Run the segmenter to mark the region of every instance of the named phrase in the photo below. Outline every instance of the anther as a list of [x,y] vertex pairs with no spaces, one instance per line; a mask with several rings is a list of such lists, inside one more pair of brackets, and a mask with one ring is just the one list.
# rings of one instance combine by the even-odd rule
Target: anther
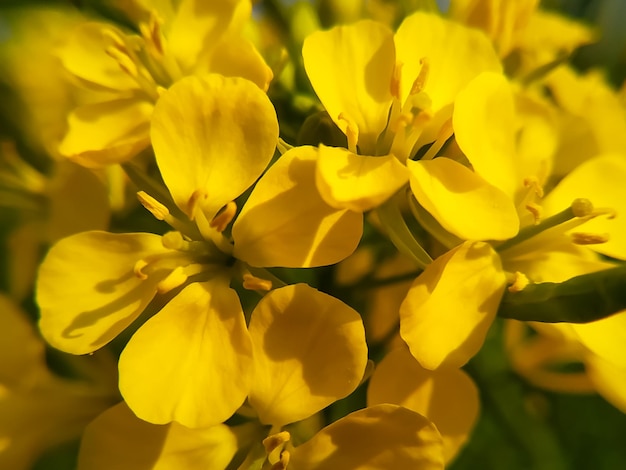
[[430,68],[428,58],[424,57],[420,59],[420,63],[421,67],[417,77],[416,78],[413,83],[410,93],[412,95],[416,94],[420,92],[424,89],[429,73]]
[[280,460],[272,465],[271,470],[286,470],[290,459],[290,453],[287,451],[283,451],[280,455]]
[[188,216],[190,220],[194,220],[196,215],[197,210],[202,201],[206,200],[209,197],[205,190],[197,189],[192,194],[187,202],[185,214]]
[[401,98],[401,77],[402,71],[404,64],[401,62],[397,62],[394,68],[390,84],[390,93],[395,99],[400,100]]
[[514,272],[513,277],[512,284],[508,288],[508,292],[515,293],[520,292],[529,285],[530,282],[527,277],[523,273],[519,272]]
[[539,224],[540,220],[541,221],[543,209],[541,206],[533,202],[532,202],[525,204],[525,209],[530,212],[533,217],[535,225]]
[[159,282],[156,287],[159,294],[163,294],[168,292],[175,288],[180,286],[188,279],[188,275],[184,271],[183,267],[178,266],[168,274],[166,278]]
[[135,264],[133,268],[134,275],[138,278],[142,280],[146,280],[148,276],[143,272],[143,269],[148,266],[148,262],[142,259],[139,259]]
[[211,227],[216,229],[219,233],[223,232],[228,225],[233,219],[236,214],[237,209],[236,202],[232,201],[227,203],[220,213],[214,217],[210,224]]
[[283,445],[290,440],[290,433],[287,431],[283,431],[269,436],[262,441],[262,443],[265,449],[266,453],[270,453],[278,447]]
[[254,290],[267,291],[271,290],[273,285],[271,280],[264,279],[260,278],[248,273],[243,275],[243,287],[248,290]]
[[339,120],[346,122],[346,135],[348,142],[348,149],[353,153],[357,153],[357,145],[359,133],[358,125],[344,112],[341,112],[338,117]]
[[157,200],[142,190],[137,193],[137,197],[140,203],[158,220],[165,220],[170,215],[169,211],[166,206],[157,201]]
[[574,244],[581,245],[589,245],[600,244],[608,242],[610,238],[608,234],[603,234],[580,232],[575,232],[570,234],[571,239]]

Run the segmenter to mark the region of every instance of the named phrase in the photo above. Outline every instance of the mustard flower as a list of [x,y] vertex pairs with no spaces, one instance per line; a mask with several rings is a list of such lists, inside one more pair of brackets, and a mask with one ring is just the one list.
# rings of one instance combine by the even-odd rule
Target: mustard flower
[[52,248],[40,267],[36,296],[41,310],[40,329],[52,346],[79,355],[99,349],[135,321],[158,293],[173,296],[156,315],[148,319],[132,337],[120,358],[120,390],[131,408],[141,418],[154,423],[178,422],[193,427],[222,423],[241,405],[248,394],[252,377],[252,345],[239,299],[230,284],[234,277],[247,288],[266,291],[273,287],[271,277],[255,276],[253,267],[265,266],[308,267],[334,263],[352,253],[361,236],[361,216],[328,206],[314,190],[314,156],[285,154],[267,171],[255,187],[233,225],[230,238],[225,231],[238,209],[233,201],[253,184],[272,159],[278,138],[278,125],[273,107],[265,94],[253,83],[241,78],[213,74],[201,77],[187,77],[164,92],[154,111],[151,134],[156,160],[172,200],[162,195],[171,210],[148,194],[139,193],[142,203],[158,218],[171,224],[176,230],[167,234],[86,232],[63,239]]
[[[279,469],[366,468],[384,469],[394,467],[443,468],[441,438],[432,424],[418,413],[396,405],[380,404],[350,414],[327,426],[309,421],[314,429],[307,429],[305,422],[331,403],[350,394],[361,382],[368,362],[364,328],[359,314],[342,302],[303,284],[296,284],[269,291],[251,313],[249,328],[253,351],[253,375],[247,404],[239,411],[243,416],[254,419],[236,426],[219,425],[203,429],[190,430],[176,424],[159,427],[142,423],[122,404],[106,412],[91,424],[84,437],[79,460],[81,468],[149,468],[156,461],[156,468],[193,468],[201,463],[212,468],[226,468],[230,461],[240,469],[265,468]],[[137,461],[127,463],[125,455],[132,450]],[[142,431],[126,436],[127,429]]]
[[83,102],[68,116],[68,130],[59,147],[60,154],[84,166],[99,167],[128,160],[149,146],[150,118],[155,104],[163,90],[185,76],[211,72],[231,76],[241,76],[255,82],[261,89],[266,89],[271,79],[271,72],[251,43],[242,37],[241,30],[251,11],[249,0],[230,0],[222,2],[203,2],[195,0],[184,0],[180,2],[146,1],[136,4],[131,18],[140,34],[135,34],[109,23],[89,21],[78,24],[58,53],[63,66],[86,92]]

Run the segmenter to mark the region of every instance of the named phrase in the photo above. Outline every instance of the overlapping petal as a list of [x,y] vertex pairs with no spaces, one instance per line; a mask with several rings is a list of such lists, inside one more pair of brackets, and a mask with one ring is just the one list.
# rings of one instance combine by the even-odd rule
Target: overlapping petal
[[421,59],[426,59],[429,70],[424,90],[432,102],[432,108],[435,112],[454,101],[456,94],[477,75],[484,71],[501,72],[501,65],[497,55],[487,37],[481,32],[442,18],[438,15],[424,12],[418,12],[409,16],[403,21],[395,35],[397,60],[402,64],[401,94],[403,103],[422,67]]
[[155,108],[152,121],[151,136],[161,174],[177,205],[189,216],[193,218],[196,205],[201,206],[209,221],[222,206],[238,197],[260,176],[272,157],[278,140],[278,125],[274,108],[265,94],[253,83],[241,78],[211,74],[200,77],[188,77],[179,81],[163,94]]
[[364,212],[376,207],[384,202],[408,182],[409,175],[405,167],[394,155],[380,156],[365,156],[355,154],[345,149],[319,145],[316,179],[319,191],[326,202],[334,207],[345,208],[358,212]]
[[217,469],[226,467],[238,449],[237,437],[231,428],[223,424],[201,429],[189,429],[176,423],[165,425],[155,425],[141,420],[135,416],[125,403],[121,403],[104,412],[88,425],[85,431],[81,444],[78,463],[78,470],[173,470],[203,468]]
[[503,240],[515,236],[519,229],[519,220],[513,200],[500,190],[463,165],[450,159],[444,157],[426,161],[407,161],[407,166],[410,172],[410,182],[411,188],[418,202],[448,231],[462,239],[469,240]]
[[139,277],[133,272],[137,261],[148,257],[162,255],[171,251],[163,247],[160,236],[140,233],[115,234],[94,231],[81,233],[63,239],[53,246],[40,267],[37,283],[37,301],[41,311],[40,328],[45,338],[53,346],[68,353],[83,354],[91,352],[106,344],[135,320],[156,294],[156,286],[168,272],[164,270],[157,270],[145,279]]
[[317,95],[333,120],[343,132],[347,133],[348,121],[339,118],[342,113],[358,127],[358,141],[361,151],[365,153],[373,152],[377,138],[387,124],[388,112],[392,99],[390,86],[395,66],[395,51],[392,32],[385,25],[369,20],[363,20],[351,25],[337,27],[327,31],[318,31],[305,38],[302,51],[306,72]]
[[81,165],[91,168],[98,168],[111,164],[123,162],[133,157],[140,150],[149,144],[149,120],[153,110],[153,105],[140,97],[123,98],[80,106],[70,113],[68,120],[68,131],[59,146],[59,152],[64,156]]
[[494,318],[505,287],[506,281],[499,256],[489,244],[481,242],[466,242],[433,261],[415,281],[400,308],[400,334],[408,345],[412,354],[424,368],[432,370],[442,366],[450,366],[459,367],[466,363],[481,347],[487,332]]
[[464,371],[454,368],[431,371],[422,368],[405,348],[399,348],[388,353],[375,370],[368,388],[368,406],[385,403],[391,403],[403,406],[424,416],[433,422],[443,437],[444,455],[446,462],[451,461],[466,441],[478,418],[479,408],[478,388]]
[[335,401],[346,396],[356,388],[363,376],[367,360],[367,349],[363,324],[358,313],[340,301],[303,284],[295,284],[272,291],[265,296],[253,311],[249,326],[254,352],[255,370],[249,400],[263,423],[278,426],[301,420],[310,416]]
[[515,109],[513,95],[510,85],[503,75],[486,71],[474,79],[458,94],[455,102],[453,116],[453,126],[457,143],[470,162],[475,172],[492,185],[500,189],[512,199],[517,188],[522,182],[517,180],[515,157],[516,153],[515,144]]
[[229,277],[224,273],[217,272],[210,281],[190,284],[135,333],[120,356],[120,390],[129,406],[138,417],[151,423],[162,424],[175,421],[189,427],[207,427],[221,423],[227,419],[240,407],[249,391],[252,361],[252,349],[242,310],[237,295],[229,286]]
[[331,207],[319,196],[315,183],[315,165],[317,150],[312,147],[296,147],[283,155],[263,176],[256,185],[233,226],[232,235],[235,242],[234,256],[255,266],[306,267],[328,265],[339,262],[353,252],[360,241],[362,230],[362,214]]
[[433,424],[421,415],[405,408],[389,404],[382,404],[354,412],[324,428],[304,444],[295,448],[292,452],[289,467],[295,470],[377,470],[418,468],[422,470],[442,470],[444,466],[441,437]]

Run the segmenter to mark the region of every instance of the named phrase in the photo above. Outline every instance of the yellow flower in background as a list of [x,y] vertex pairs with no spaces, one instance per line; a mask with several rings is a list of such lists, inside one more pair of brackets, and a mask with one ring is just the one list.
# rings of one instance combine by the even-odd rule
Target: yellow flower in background
[[[177,230],[168,234],[85,232],[61,240],[50,251],[40,268],[36,297],[41,310],[40,328],[48,341],[58,349],[84,355],[105,345],[138,318],[158,293],[176,295],[135,333],[120,358],[120,388],[131,408],[142,418],[155,423],[175,421],[194,427],[222,423],[242,404],[250,388],[252,347],[239,298],[229,284],[234,277],[250,289],[270,290],[273,282],[250,275],[249,266],[316,266],[334,263],[352,253],[361,236],[361,216],[329,207],[314,191],[314,159],[286,154],[260,179],[232,227],[232,240],[224,232],[238,209],[233,201],[254,183],[271,160],[278,138],[278,125],[273,107],[265,94],[253,83],[240,78],[211,75],[185,78],[162,94],[152,119],[152,137],[157,163],[172,200],[161,194],[163,203],[142,192],[139,199],[156,217],[168,222]],[[149,392],[155,389],[163,390],[162,395]]]
[[220,2],[202,2],[194,0],[184,0],[180,2],[160,1],[147,1],[136,4],[131,16],[140,34],[130,33],[112,24],[99,22],[85,22],[77,26],[58,53],[63,66],[73,77],[77,85],[88,90],[87,97],[68,117],[68,131],[58,149],[62,155],[86,167],[99,167],[128,160],[149,146],[150,119],[155,103],[162,92],[184,76],[211,72],[231,76],[240,76],[252,80],[265,91],[271,79],[271,72],[251,43],[242,37],[241,30],[250,13],[251,7],[249,0],[231,0]]
[[28,321],[26,316],[10,298],[0,294],[0,467],[17,470],[29,470],[41,454],[54,446],[77,439],[88,422],[118,399],[114,382],[115,372],[114,366],[107,356],[98,356],[101,362],[92,357],[88,365],[90,377],[71,380],[54,375],[48,368],[44,354],[45,346]]

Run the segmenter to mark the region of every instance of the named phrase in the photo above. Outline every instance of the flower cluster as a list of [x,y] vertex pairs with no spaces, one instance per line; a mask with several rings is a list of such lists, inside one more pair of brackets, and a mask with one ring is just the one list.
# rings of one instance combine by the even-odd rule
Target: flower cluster
[[[558,392],[595,392],[626,413],[626,285],[622,261],[626,260],[626,102],[597,72],[581,73],[568,60],[575,50],[598,39],[589,27],[538,7],[538,0],[507,2],[453,0],[445,13],[432,2],[342,1],[300,2],[290,7],[274,1],[103,0],[86,9],[42,7],[11,11],[12,40],[1,48],[5,80],[21,110],[17,143],[6,139],[0,148],[2,205],[19,214],[5,238],[15,247],[7,258],[9,298],[0,297],[2,331],[0,395],[0,467],[27,469],[40,453],[72,439],[80,439],[77,469],[197,469],[270,470],[443,468],[459,457],[479,418],[479,396],[490,394],[478,357],[506,356],[509,370],[532,386]],[[42,361],[43,345],[14,303],[34,294],[39,330],[58,370],[50,372]],[[27,49],[35,52],[39,69],[19,55]],[[556,367],[574,363],[580,367],[573,374]]]

